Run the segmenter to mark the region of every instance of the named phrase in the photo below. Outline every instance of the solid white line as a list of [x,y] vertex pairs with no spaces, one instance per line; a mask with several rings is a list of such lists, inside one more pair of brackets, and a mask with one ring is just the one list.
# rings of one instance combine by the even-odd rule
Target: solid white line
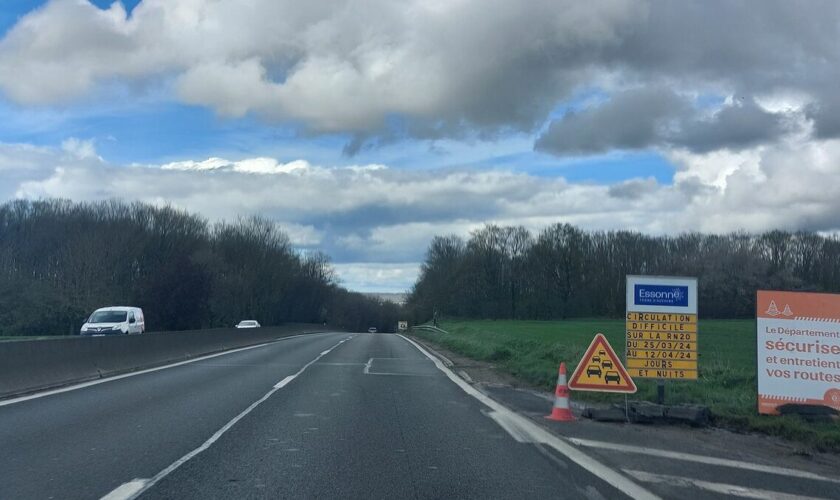
[[791,500],[824,500],[817,497],[804,496],[768,490],[755,489],[729,484],[712,482],[676,476],[654,474],[642,471],[623,469],[624,472],[640,481],[657,484],[666,484],[670,486],[701,489],[720,494],[745,498],[758,499]]
[[602,449],[626,453],[640,454],[665,458],[740,469],[806,479],[840,483],[840,479],[828,477],[813,473],[796,469],[757,464],[748,462],[671,451],[653,448],[631,446],[614,443],[573,438],[568,438],[572,443],[585,447]]
[[[100,500],[133,500],[139,496],[182,465],[194,457],[207,449],[239,421],[272,395],[300,375],[308,368],[334,349],[353,337],[350,337],[339,342],[327,350],[323,351],[314,359],[306,364],[296,373],[283,379],[261,398],[253,403],[223,426],[201,445],[188,453],[161,471],[150,479],[136,479],[122,485],[105,496]],[[116,492],[128,485],[134,483],[139,484],[141,481],[143,486],[123,496],[114,496]]]
[[492,419],[518,442],[523,443],[533,443],[532,438],[526,429],[524,430],[517,426],[517,422],[509,420],[505,414],[494,411],[484,412],[488,417]]
[[140,492],[144,487],[146,483],[146,480],[140,479],[135,479],[135,480],[125,483],[117,488],[101,499],[102,500],[120,500],[128,498]]
[[459,375],[466,381],[471,384],[475,383],[474,382],[474,381],[471,377],[467,372],[463,370],[459,370]]
[[422,347],[410,339],[398,334],[402,338],[416,348],[434,363],[448,378],[465,392],[493,410],[497,414],[492,419],[497,422],[502,418],[507,425],[501,427],[507,431],[509,427],[516,427],[516,435],[510,434],[515,440],[526,439],[535,443],[542,443],[553,448],[600,479],[634,499],[646,499],[650,500],[659,499],[655,494],[642,487],[617,471],[602,464],[558,436],[552,434],[527,418],[516,413],[471,386],[443,364],[439,359],[428,352]]
[[296,376],[295,375],[291,375],[286,377],[276,384],[274,386],[275,389],[279,389],[283,387],[296,378]]
[[364,369],[363,370],[363,374],[369,374],[369,371],[370,369],[374,358],[370,358],[365,365]]
[[[235,349],[212,354],[171,364],[95,380],[56,389],[49,390],[15,398],[0,401],[0,407],[62,393],[67,392],[122,379],[154,372],[221,356],[258,348],[267,346],[277,342],[304,336],[321,334],[321,332],[310,334],[301,334],[282,338],[272,341],[260,344]],[[336,332],[322,332],[324,333],[338,333]]]
[[366,372],[365,374],[373,376],[396,376],[419,377],[429,377],[434,375],[432,374],[422,374],[402,373],[380,372]]

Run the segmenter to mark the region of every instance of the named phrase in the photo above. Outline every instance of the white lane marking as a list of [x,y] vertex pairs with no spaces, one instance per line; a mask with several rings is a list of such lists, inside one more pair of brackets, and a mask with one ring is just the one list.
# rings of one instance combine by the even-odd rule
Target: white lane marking
[[469,383],[472,384],[475,382],[467,372],[463,370],[459,370],[459,372],[458,372],[461,377],[462,378]]
[[171,364],[99,379],[56,389],[49,390],[28,395],[0,401],[0,407],[71,391],[135,376],[141,375],[188,364],[230,354],[263,347],[273,344],[277,342],[310,335],[321,335],[325,333],[339,333],[337,332],[319,332],[319,333],[295,335],[260,344],[245,347],[212,354]]
[[812,497],[767,490],[749,488],[736,485],[698,480],[684,477],[655,474],[641,471],[621,469],[626,473],[640,481],[656,484],[665,484],[671,486],[702,489],[715,493],[743,498],[785,500],[825,500],[818,497]]
[[423,374],[405,373],[383,372],[370,372],[374,359],[406,359],[404,358],[370,358],[364,366],[363,374],[368,375],[372,375],[376,376],[380,375],[385,376],[405,376],[424,377],[433,376],[430,374]]
[[[191,451],[161,471],[150,479],[135,479],[122,485],[105,496],[100,500],[133,500],[185,463],[208,448],[239,421],[246,416],[253,410],[277,391],[300,375],[309,367],[337,347],[355,336],[351,336],[337,343],[327,350],[320,353],[316,358],[309,362],[293,375],[286,377],[262,397],[253,403],[218,430],[199,447]],[[127,485],[142,482],[142,487],[122,496],[113,496]]]
[[526,429],[521,429],[518,425],[517,421],[508,419],[505,414],[495,411],[484,412],[488,417],[492,419],[518,442],[523,443],[533,443],[532,438]]
[[561,438],[552,434],[528,419],[514,412],[471,386],[446,366],[438,359],[412,340],[397,334],[416,348],[434,363],[448,378],[465,392],[501,415],[493,418],[498,422],[497,418],[503,418],[507,424],[516,426],[521,438],[527,437],[531,442],[542,443],[553,448],[570,460],[587,470],[594,475],[632,498],[652,500],[659,499],[656,495],[636,483],[617,471],[602,464],[579,449],[571,445]]
[[139,479],[134,480],[123,484],[102,498],[101,500],[120,500],[128,498],[140,492],[144,487],[147,480]]
[[275,389],[279,389],[283,387],[293,380],[297,376],[293,375],[291,375],[286,377],[276,384],[274,386]]
[[625,453],[640,454],[670,459],[700,463],[780,475],[792,477],[836,483],[840,483],[840,479],[824,476],[810,472],[794,469],[719,458],[671,451],[653,448],[631,446],[614,443],[573,438],[568,438],[571,443],[585,447],[596,448]]
[[430,374],[424,374],[402,373],[378,372],[367,372],[366,375],[377,376],[396,376],[419,377],[430,377],[434,375]]

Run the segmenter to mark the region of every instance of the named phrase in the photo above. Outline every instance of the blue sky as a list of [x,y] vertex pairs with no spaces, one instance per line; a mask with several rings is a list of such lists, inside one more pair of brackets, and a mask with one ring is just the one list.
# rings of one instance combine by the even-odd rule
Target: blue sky
[[[18,106],[6,100],[0,101],[0,137],[3,141],[56,146],[69,137],[93,139],[100,155],[116,163],[158,163],[215,156],[237,159],[253,156],[272,156],[285,161],[301,158],[323,165],[343,165],[381,163],[400,168],[433,168],[454,166],[501,167],[543,176],[563,176],[571,180],[595,182],[612,182],[639,177],[654,177],[661,182],[669,182],[674,169],[662,156],[652,152],[617,154],[576,159],[560,158],[533,152],[533,134],[508,141],[481,141],[442,146],[432,141],[407,140],[373,149],[366,149],[351,157],[343,153],[343,147],[353,138],[347,134],[334,134],[308,137],[297,124],[271,124],[252,116],[240,118],[221,118],[211,109],[179,103],[172,98],[169,82],[163,81],[126,99],[127,91],[119,85],[98,89],[100,93],[81,102],[35,108]],[[47,2],[31,0],[11,0],[0,12],[0,31],[7,32],[18,19]],[[566,109],[586,100],[605,96],[601,91],[588,90],[573,101],[557,107],[549,117],[560,117]],[[127,0],[122,2],[129,13],[141,0]],[[102,9],[111,6],[112,0],[91,1]]]
[[814,205],[786,200],[791,186],[832,185],[837,169],[836,82],[840,76],[837,46],[840,12],[837,3],[779,4],[767,9],[724,3],[711,10],[700,3],[659,1],[591,3],[571,15],[549,1],[525,7],[513,1],[487,10],[480,0],[435,5],[412,0],[401,4],[310,2],[306,6],[272,0],[123,1],[125,13],[107,0],[6,0],[0,8],[0,193],[4,198],[60,196],[78,200],[124,197],[179,206],[214,219],[259,214],[276,219],[302,251],[323,249],[331,255],[348,288],[397,292],[411,286],[429,240],[438,233],[464,235],[486,223],[525,225],[535,233],[552,223],[569,222],[591,230],[632,229],[649,232],[763,230],[772,227],[834,231],[835,195],[815,200],[807,186],[794,192]]

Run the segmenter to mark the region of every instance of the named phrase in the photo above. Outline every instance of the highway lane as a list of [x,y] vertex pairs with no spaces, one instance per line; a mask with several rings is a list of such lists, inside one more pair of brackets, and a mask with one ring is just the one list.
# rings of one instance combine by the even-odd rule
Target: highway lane
[[[410,343],[396,335],[335,333],[289,339],[266,346],[0,408],[0,498],[98,498],[124,485],[146,485],[141,498],[434,498],[449,497],[472,498],[621,498],[622,493],[549,447],[517,441],[489,416],[489,407],[465,393]],[[242,417],[198,454],[189,455],[238,416]]]
[[124,482],[137,477],[150,477],[170,463],[196,447],[285,376],[296,372],[306,362],[350,335],[345,333],[311,335],[284,340],[265,347],[250,349],[209,359],[6,406],[0,406],[0,499],[53,498],[98,498]]
[[284,391],[275,394],[211,447],[160,481],[141,498],[461,498],[498,498],[585,497],[600,494],[610,499],[622,495],[580,468],[530,444],[517,442],[485,414],[487,409],[447,379],[423,354],[398,336],[361,334],[320,360]]

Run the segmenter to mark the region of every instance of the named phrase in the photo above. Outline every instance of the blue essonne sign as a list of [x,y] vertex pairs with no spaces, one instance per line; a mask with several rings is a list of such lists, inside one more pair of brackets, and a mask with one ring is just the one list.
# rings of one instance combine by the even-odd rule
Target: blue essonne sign
[[684,307],[688,306],[688,286],[668,285],[634,284],[634,304],[639,305],[662,306],[673,306]]

